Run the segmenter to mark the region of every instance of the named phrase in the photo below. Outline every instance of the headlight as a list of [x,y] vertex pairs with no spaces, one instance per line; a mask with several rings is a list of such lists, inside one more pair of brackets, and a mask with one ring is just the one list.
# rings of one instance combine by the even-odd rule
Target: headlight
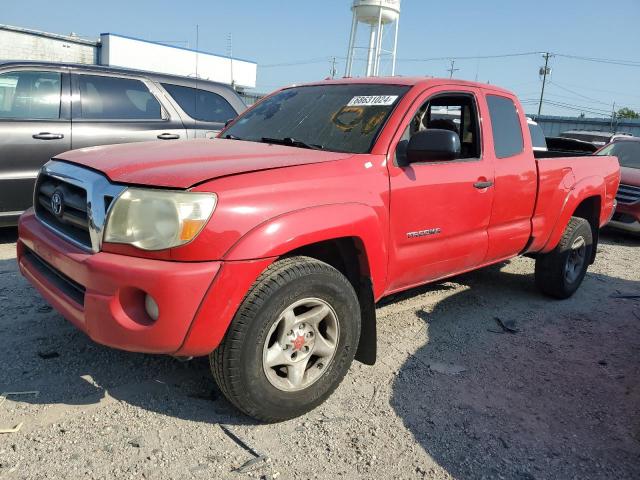
[[217,201],[217,196],[211,193],[181,192],[132,188],[128,188],[116,200],[109,214],[104,235],[104,242],[131,244],[143,250],[162,250],[182,245],[194,239],[200,232],[214,211]]

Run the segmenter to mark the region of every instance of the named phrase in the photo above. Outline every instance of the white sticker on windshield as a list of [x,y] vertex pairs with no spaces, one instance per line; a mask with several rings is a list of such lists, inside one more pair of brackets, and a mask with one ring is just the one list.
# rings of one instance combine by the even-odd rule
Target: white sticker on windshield
[[348,106],[388,106],[393,104],[398,97],[397,95],[377,95],[375,96],[356,96],[351,99],[347,105]]

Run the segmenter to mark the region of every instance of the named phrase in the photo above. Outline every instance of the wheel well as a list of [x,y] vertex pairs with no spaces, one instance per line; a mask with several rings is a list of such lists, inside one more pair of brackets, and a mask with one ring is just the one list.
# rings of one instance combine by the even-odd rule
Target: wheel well
[[376,355],[376,335],[375,304],[368,260],[364,246],[358,237],[343,237],[310,244],[288,252],[287,256],[294,256],[301,255],[311,257],[324,262],[334,267],[344,275],[352,285],[358,296],[361,312],[361,335],[355,358],[363,363],[374,365]]
[[597,246],[598,246],[599,232],[600,228],[599,228],[601,205],[601,198],[598,196],[593,196],[585,199],[580,203],[574,212],[573,216],[586,219],[589,223],[591,227],[593,239],[593,244],[592,253],[590,261],[591,265],[595,261]]

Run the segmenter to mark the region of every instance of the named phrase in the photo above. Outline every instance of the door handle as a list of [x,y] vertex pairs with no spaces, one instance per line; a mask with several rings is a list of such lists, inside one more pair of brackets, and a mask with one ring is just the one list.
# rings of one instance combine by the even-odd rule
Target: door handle
[[157,138],[163,140],[170,140],[179,139],[180,137],[180,135],[179,134],[167,133],[164,133],[157,135]]
[[41,132],[41,133],[36,134],[32,135],[32,138],[42,140],[52,140],[63,139],[65,135],[58,133]]
[[478,189],[484,189],[493,186],[493,181],[479,181],[475,183],[474,182],[473,186]]

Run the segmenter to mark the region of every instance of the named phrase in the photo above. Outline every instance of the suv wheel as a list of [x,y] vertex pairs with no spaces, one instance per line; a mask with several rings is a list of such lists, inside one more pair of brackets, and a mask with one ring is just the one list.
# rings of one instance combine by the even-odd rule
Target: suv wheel
[[356,294],[350,282],[338,271],[326,263],[307,257],[298,256],[279,260],[266,269],[253,285],[235,316],[221,344],[210,356],[211,367],[215,379],[224,394],[235,406],[248,415],[263,421],[280,421],[298,416],[311,410],[321,403],[334,391],[346,374],[357,349],[360,332],[360,310]]
[[536,259],[535,270],[535,281],[538,288],[545,294],[562,299],[570,297],[582,283],[588,267],[592,253],[593,245],[593,237],[591,227],[587,220],[579,217],[572,217],[569,222],[557,247],[551,252],[541,255]]

